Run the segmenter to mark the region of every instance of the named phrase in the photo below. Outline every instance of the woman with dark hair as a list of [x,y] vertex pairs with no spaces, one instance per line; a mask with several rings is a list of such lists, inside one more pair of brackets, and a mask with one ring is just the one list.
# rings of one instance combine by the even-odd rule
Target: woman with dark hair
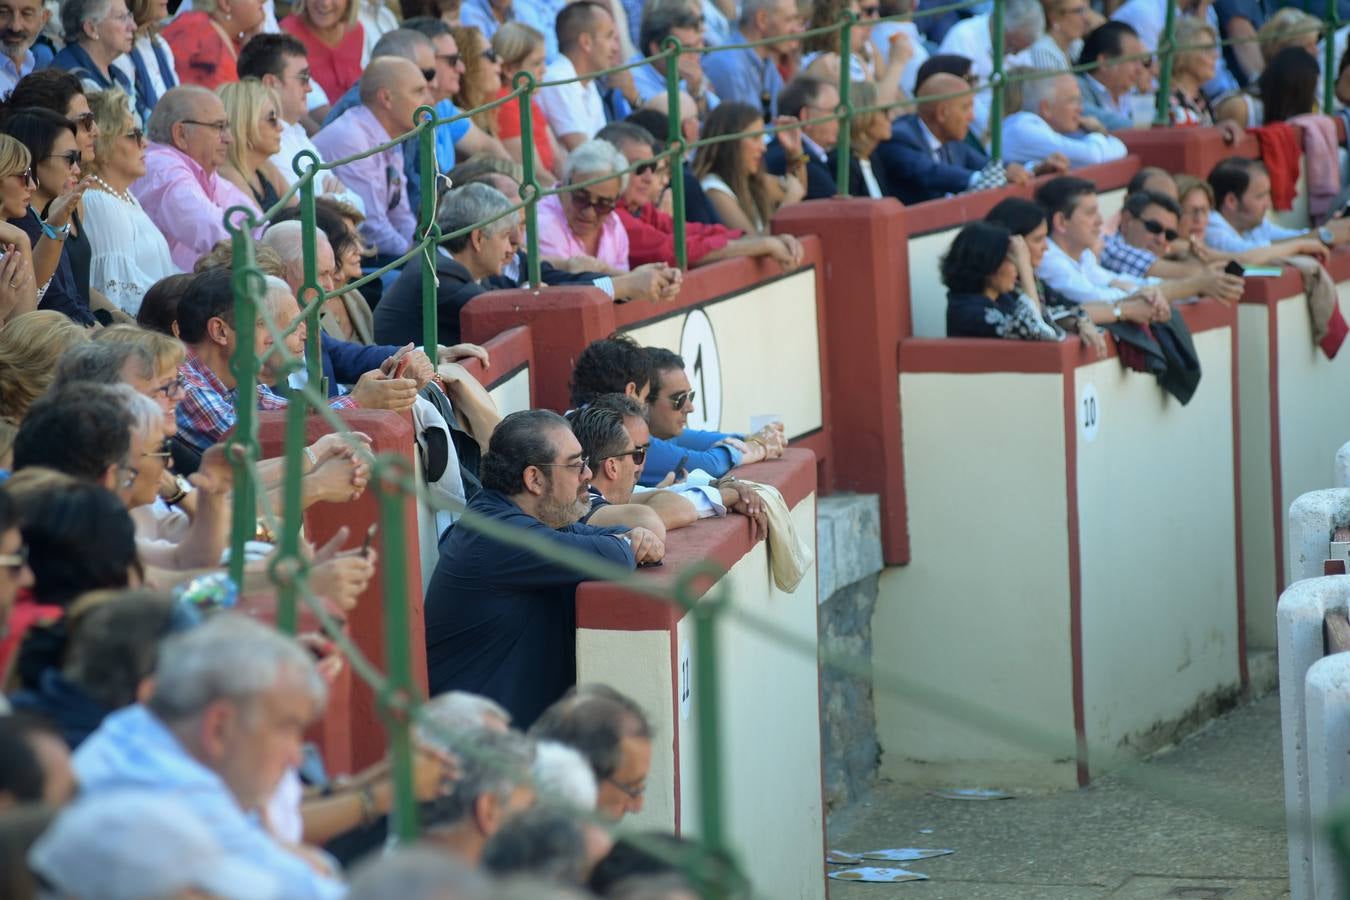
[[941,263],[941,277],[948,289],[947,332],[949,337],[992,337],[1025,340],[1062,340],[1064,332],[1045,320],[1035,296],[1036,287],[1027,244],[1023,237],[1012,235],[1005,226],[978,221],[968,224],[959,232]]
[[[80,180],[80,151],[77,140],[77,127],[65,116],[40,107],[16,111],[0,123],[0,131],[14,138],[26,147],[32,160],[31,173],[36,184],[26,214],[9,222],[25,232],[34,248],[33,258],[40,308],[60,311],[81,325],[92,326],[96,320],[91,308],[92,297],[88,290],[89,256],[87,252],[82,255],[83,278],[77,276],[74,258],[81,248],[65,246],[73,228],[77,233],[80,227],[77,211],[78,201],[91,182]],[[103,310],[111,307],[100,295]]]
[[[1040,264],[1046,251],[1048,238],[1048,222],[1043,208],[1036,203],[1022,198],[1009,197],[996,204],[986,216],[984,221],[1005,227],[1013,236],[1021,237],[1025,243],[1033,273]],[[1106,355],[1106,344],[1102,333],[1080,305],[1061,303],[1054,299],[1041,282],[1035,278],[1033,296],[1040,301],[1044,319],[1069,332],[1076,332],[1084,344],[1094,349],[1099,357]]]
[[86,94],[79,78],[69,72],[54,67],[33,72],[19,81],[6,100],[7,109],[44,108],[65,116],[77,127],[76,135],[81,153],[80,164],[85,167],[95,159],[95,143],[101,135]]
[[[805,157],[802,152],[800,130],[785,130],[776,134],[791,163],[785,176],[772,176],[763,169],[765,146],[760,134],[699,146],[695,154],[693,167],[702,187],[722,224],[749,234],[768,234],[771,217],[780,207],[800,201],[805,195]],[[725,101],[707,115],[702,135],[705,139],[758,129],[762,123],[760,111],[749,104]],[[775,124],[797,121],[782,116]]]
[[1281,49],[1262,73],[1258,81],[1264,112],[1263,124],[1283,121],[1316,111],[1319,68],[1317,61],[1300,46]]

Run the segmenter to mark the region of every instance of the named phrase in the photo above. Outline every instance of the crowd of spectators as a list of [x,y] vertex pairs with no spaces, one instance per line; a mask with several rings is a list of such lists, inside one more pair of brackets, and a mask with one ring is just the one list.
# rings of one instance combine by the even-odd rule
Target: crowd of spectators
[[[1131,185],[1118,220],[1104,222],[1094,184],[1071,171],[1126,155],[1118,131],[1152,124],[1164,3],[1142,0],[1097,9],[1084,0],[1006,0],[1002,54],[1012,72],[1000,159],[990,155],[994,20],[987,10],[880,23],[915,10],[910,0],[435,0],[300,0],[279,11],[270,0],[0,0],[0,687],[0,824],[4,896],[441,897],[689,897],[746,890],[725,860],[684,867],[698,846],[655,833],[615,841],[607,826],[641,809],[656,736],[644,710],[610,686],[576,683],[574,592],[583,575],[495,532],[445,523],[426,582],[424,631],[431,698],[418,727],[414,778],[421,842],[383,854],[395,793],[387,762],[338,779],[302,744],[345,660],[312,629],[296,640],[258,622],[276,616],[273,526],[284,500],[282,459],[256,461],[260,512],[239,585],[226,578],[236,471],[224,445],[241,409],[283,410],[303,391],[335,410],[410,411],[424,456],[435,432],[451,458],[424,478],[480,520],[583,555],[616,573],[662,563],[672,531],[735,515],[753,540],[769,536],[771,515],[739,468],[784,455],[781,423],[750,434],[690,429],[698,398],[680,355],[615,334],[577,354],[568,411],[525,410],[502,417],[468,366],[491,367],[486,349],[461,341],[460,311],[484,291],[522,287],[529,269],[521,208],[525,163],[549,194],[536,205],[542,282],[592,286],[617,301],[673,301],[682,291],[671,184],[683,187],[687,265],[750,256],[775,274],[804,265],[802,242],[772,228],[780,209],[838,193],[911,203],[1038,180],[1033,199],[1007,198],[959,231],[942,261],[950,336],[1069,340],[1106,354],[1105,331],[1164,329],[1191,297],[1236,301],[1244,283],[1231,267],[1325,255],[1350,237],[1344,218],[1308,233],[1270,224],[1271,177],[1259,162],[1233,157],[1199,181],[1145,169]],[[1295,10],[1183,2],[1168,102],[1173,126],[1222,125],[1227,135],[1314,112],[1322,78],[1350,101],[1344,35],[1337,35],[1338,73],[1320,71],[1315,19]],[[307,588],[341,625],[367,594],[380,560],[344,530],[324,546],[304,546]],[[371,479],[369,437],[352,431],[304,447],[299,497],[303,506],[357,502]],[[262,282],[253,321],[240,320],[226,213],[253,236]],[[450,239],[431,250],[440,346],[423,352],[422,259],[399,263],[434,225]],[[317,178],[312,261],[294,185],[313,161],[334,164]],[[252,395],[243,396],[234,356],[249,340],[260,364]],[[528,142],[515,89],[521,72],[548,84],[531,96]],[[833,34],[798,34],[855,15],[846,61]],[[423,106],[439,117],[427,141],[401,140]],[[314,286],[322,291],[316,359],[306,360]],[[857,115],[839,121],[841,70]],[[673,61],[659,55],[671,37],[687,51]]]

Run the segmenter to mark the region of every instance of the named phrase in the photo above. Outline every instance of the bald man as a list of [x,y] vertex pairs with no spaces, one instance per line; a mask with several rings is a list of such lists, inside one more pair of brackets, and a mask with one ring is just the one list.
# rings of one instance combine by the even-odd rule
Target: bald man
[[974,190],[994,188],[1009,183],[1019,184],[1029,180],[1030,174],[1020,165],[1003,166],[966,139],[974,116],[974,97],[965,79],[940,71],[928,77],[917,89],[916,95],[921,101],[917,112],[897,118],[893,124],[891,139],[880,144],[873,156],[873,164],[881,175],[883,190],[908,205]]
[[[324,159],[333,160],[355,155],[412,130],[416,108],[433,103],[429,86],[417,64],[400,57],[382,57],[372,60],[360,80],[360,104],[348,110],[317,133],[313,140]],[[366,242],[376,248],[378,255],[373,265],[383,265],[408,252],[416,222],[404,180],[403,145],[396,146],[337,168],[334,173],[364,200],[366,217],[359,227]]]

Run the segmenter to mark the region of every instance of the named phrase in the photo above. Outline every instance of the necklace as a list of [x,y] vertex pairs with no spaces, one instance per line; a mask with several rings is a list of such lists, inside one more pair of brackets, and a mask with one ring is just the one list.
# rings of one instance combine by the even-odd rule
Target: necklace
[[128,204],[135,205],[134,199],[130,193],[126,191],[119,191],[114,188],[98,175],[94,173],[91,177],[103,191],[108,193]]

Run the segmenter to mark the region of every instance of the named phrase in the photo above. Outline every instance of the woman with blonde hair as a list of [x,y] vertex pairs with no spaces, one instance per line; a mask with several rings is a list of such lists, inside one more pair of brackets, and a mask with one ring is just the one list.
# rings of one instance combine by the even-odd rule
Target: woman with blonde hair
[[[223,85],[217,91],[223,103],[233,139],[228,149],[228,163],[219,169],[222,176],[253,197],[262,213],[278,203],[287,183],[271,159],[280,149],[282,133],[285,127],[280,117],[280,100],[275,90],[255,78],[247,78],[242,81]],[[293,196],[287,205],[296,205],[299,197]]]
[[[537,83],[543,82],[546,65],[546,44],[544,35],[535,28],[520,22],[507,22],[498,29],[492,38],[492,47],[500,61],[503,84],[494,95],[500,97],[511,91],[513,78],[520,71],[529,71]],[[558,143],[537,100],[531,96],[531,116],[536,178],[544,188],[554,185],[566,153]],[[519,100],[518,96],[497,107],[498,136],[516,163],[523,163]]]
[[90,102],[98,132],[91,171],[92,187],[83,194],[84,218],[90,245],[90,286],[132,317],[136,315],[146,292],[156,281],[180,271],[173,260],[165,238],[130,191],[130,185],[145,174],[145,138],[128,96],[119,89],[91,94]]
[[[876,109],[855,114],[850,123],[849,196],[879,199],[886,195],[886,177],[873,171],[871,157],[878,145],[891,137],[891,125],[894,113],[887,110]],[[852,103],[859,109],[877,106],[879,93],[877,86],[870,82],[855,82],[852,87]],[[829,152],[828,164],[832,173],[837,172],[837,147]]]
[[281,29],[293,35],[305,45],[312,79],[321,87],[330,101],[335,102],[360,79],[365,57],[364,27],[358,19],[360,0],[299,0],[292,7],[292,12],[279,22]]
[[[693,162],[694,172],[722,224],[749,234],[768,234],[771,217],[780,207],[800,201],[805,196],[804,179],[805,157],[801,149],[800,131],[789,129],[777,133],[789,160],[801,160],[783,176],[772,176],[763,169],[765,146],[759,133],[735,140],[724,140],[698,147]],[[725,102],[710,112],[705,122],[702,137],[706,139],[757,130],[761,125],[761,111],[747,103]],[[781,116],[776,125],[785,121]]]
[[27,234],[6,220],[25,216],[35,185],[31,173],[31,156],[22,143],[7,135],[0,134],[0,251],[4,254],[0,259],[0,327],[14,318],[37,308],[38,294],[33,275],[32,248]]
[[[460,80],[460,90],[451,99],[462,110],[472,109],[483,105],[498,96],[501,85],[502,65],[496,52],[476,27],[451,26],[450,31],[456,43],[465,68]],[[499,108],[477,112],[470,117],[486,134],[498,136]]]
[[1192,17],[1182,17],[1175,23],[1175,44],[1195,48],[1175,53],[1172,74],[1173,93],[1170,102],[1170,120],[1173,125],[1197,125],[1206,126],[1214,124],[1214,112],[1202,89],[1203,85],[1215,77],[1220,51],[1216,43],[1216,31],[1205,20]]
[[59,359],[72,346],[89,340],[89,332],[61,313],[53,310],[36,310],[15,317],[0,329],[0,414],[21,422],[32,402],[46,391],[54,376]]

